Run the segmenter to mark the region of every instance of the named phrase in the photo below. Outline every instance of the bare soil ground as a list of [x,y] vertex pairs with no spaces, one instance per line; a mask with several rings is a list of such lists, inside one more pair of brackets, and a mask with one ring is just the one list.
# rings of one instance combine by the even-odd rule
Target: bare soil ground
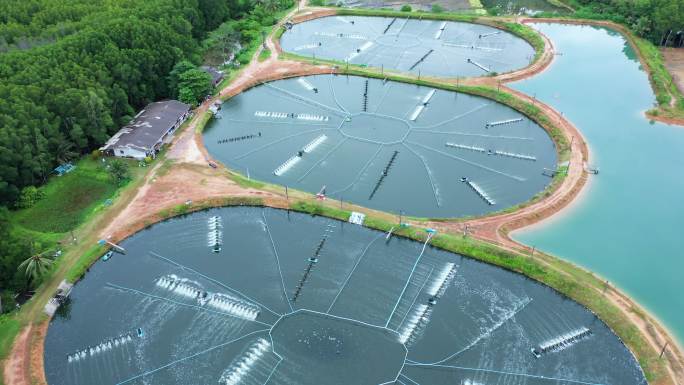
[[661,50],[663,54],[665,60],[665,64],[668,70],[671,74],[680,92],[684,93],[684,48],[663,48]]

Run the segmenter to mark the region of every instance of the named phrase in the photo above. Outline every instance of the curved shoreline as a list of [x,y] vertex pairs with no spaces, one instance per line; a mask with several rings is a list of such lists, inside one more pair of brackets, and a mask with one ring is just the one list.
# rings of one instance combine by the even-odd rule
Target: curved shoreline
[[[205,164],[210,158],[203,145],[201,133],[197,130],[210,102],[197,109],[197,116],[183,132],[179,132],[169,151],[169,159],[178,160],[179,164],[166,174],[159,175],[161,161],[148,171],[150,176],[134,195],[110,222],[101,218],[93,223],[96,227],[101,224],[100,231],[93,231],[89,239],[99,239],[101,234],[118,240],[158,221],[197,209],[234,204],[249,204],[250,199],[257,199],[271,207],[286,208],[291,205],[282,192],[267,187],[255,188],[241,185],[236,176],[228,170],[211,170]],[[465,221],[449,222],[415,222],[421,224],[450,225],[444,229],[457,234],[464,223],[476,223],[481,220],[493,225],[486,231],[476,231],[472,234],[493,244],[500,244],[502,248],[518,255],[530,249],[511,239],[509,235],[512,230],[546,219],[572,203],[587,181],[580,162],[580,169],[573,167],[574,177],[572,185],[568,187],[570,176],[566,177],[554,193],[516,212]],[[229,86],[220,92],[220,97],[229,97],[263,81],[310,74],[330,73],[332,69],[327,66],[312,66],[293,61],[278,61],[279,45],[271,37],[266,41],[274,56],[261,64],[254,60]],[[498,81],[507,82],[530,77],[548,67],[555,55],[544,49],[547,58],[535,63],[543,63],[533,70],[534,64],[522,70],[498,76],[511,76],[510,80],[494,78],[479,78],[464,80],[464,84],[492,86],[496,88]],[[578,129],[551,108],[517,91],[501,86],[504,90],[521,99],[545,106],[551,117],[558,117],[577,138],[573,146],[580,146],[581,151],[571,151],[571,155],[580,153],[580,159],[588,159],[588,148]],[[611,302],[627,316],[634,309],[641,309],[632,299],[616,290],[610,290],[610,295],[616,298]],[[222,181],[205,188],[201,186],[174,186],[172,181],[185,180],[189,177],[201,178],[212,181]],[[38,347],[30,346],[41,351],[30,355],[31,364],[24,362],[27,372],[44,372],[35,359],[36,353],[42,362],[42,340],[39,336]],[[556,264],[567,264],[583,274],[595,275],[585,269],[550,256],[545,256],[539,260],[553,270]],[[656,320],[644,312],[645,322],[667,341],[674,341]],[[290,192],[291,199],[310,200],[311,194],[299,192]],[[392,218],[390,214],[359,208],[379,218]],[[675,375],[671,370],[670,381],[663,377],[657,384],[674,384]],[[680,349],[675,358],[682,362],[681,349],[675,342],[672,346]],[[37,329],[47,329],[48,321],[42,321]],[[640,328],[641,334],[650,342],[649,334]],[[32,379],[24,383],[42,382],[29,374]],[[196,196],[191,205],[185,205],[186,200]],[[14,347],[21,349],[22,345],[18,339]],[[44,287],[45,291],[49,292],[55,287]],[[637,319],[627,317],[633,324]],[[567,186],[560,193],[561,186]]]

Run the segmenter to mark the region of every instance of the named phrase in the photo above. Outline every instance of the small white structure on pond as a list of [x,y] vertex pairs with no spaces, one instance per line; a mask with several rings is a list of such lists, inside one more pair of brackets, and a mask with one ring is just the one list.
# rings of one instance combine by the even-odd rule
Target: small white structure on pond
[[349,218],[349,222],[353,224],[362,225],[365,219],[365,214],[357,212],[352,212]]

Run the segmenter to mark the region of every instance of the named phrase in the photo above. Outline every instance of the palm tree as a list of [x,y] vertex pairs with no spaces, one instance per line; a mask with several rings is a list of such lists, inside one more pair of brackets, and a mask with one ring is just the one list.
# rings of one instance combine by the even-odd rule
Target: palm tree
[[46,274],[53,262],[53,259],[49,256],[45,254],[48,252],[33,254],[33,250],[34,246],[31,244],[32,255],[21,263],[18,268],[19,271],[23,271],[29,282],[33,281],[34,282]]

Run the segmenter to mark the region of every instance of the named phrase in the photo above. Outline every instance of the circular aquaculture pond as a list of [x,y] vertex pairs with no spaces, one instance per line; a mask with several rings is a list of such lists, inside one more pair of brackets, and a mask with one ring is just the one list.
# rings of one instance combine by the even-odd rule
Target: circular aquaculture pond
[[448,77],[473,77],[513,71],[526,67],[532,62],[535,54],[533,47],[524,40],[510,33],[493,27],[472,23],[380,17],[356,16],[329,16],[296,24],[282,35],[281,46],[285,52],[308,57],[333,60],[345,63],[375,67],[429,76]]
[[95,264],[73,290],[69,301],[51,321],[45,342],[45,372],[49,384],[373,384],[489,384],[552,385],[589,384],[624,385],[647,384],[635,359],[616,336],[591,312],[542,285],[514,273],[414,242],[338,221],[272,209],[224,207],[162,222],[127,239],[121,245],[127,252]]
[[204,133],[204,143],[214,158],[252,178],[314,193],[323,192],[328,196],[372,208],[424,217],[451,217],[486,214],[527,201],[551,183],[550,173],[556,169],[557,158],[554,143],[544,129],[517,111],[488,99],[454,92],[396,82],[341,75],[318,75],[267,83],[249,90],[225,102],[216,120],[210,123]]

